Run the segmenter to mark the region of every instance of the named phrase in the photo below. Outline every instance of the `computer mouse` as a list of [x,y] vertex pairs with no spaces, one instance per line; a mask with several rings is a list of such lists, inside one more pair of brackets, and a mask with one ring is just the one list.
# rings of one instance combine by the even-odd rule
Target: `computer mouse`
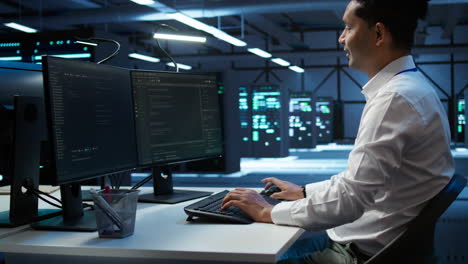
[[260,193],[260,194],[268,196],[270,196],[274,193],[279,192],[281,192],[281,189],[278,187],[274,185],[272,186],[267,189],[262,190]]

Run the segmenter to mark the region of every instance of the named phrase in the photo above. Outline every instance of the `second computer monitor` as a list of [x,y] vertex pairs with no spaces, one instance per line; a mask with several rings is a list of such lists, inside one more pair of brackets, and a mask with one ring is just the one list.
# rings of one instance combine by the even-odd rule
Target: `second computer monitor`
[[216,81],[216,77],[211,75],[191,74],[133,70],[131,74],[135,108],[138,154],[139,165],[163,165],[218,156],[222,155],[223,150],[222,131]]
[[167,165],[195,160],[217,157],[223,154],[223,147],[221,117],[215,76],[198,74],[191,74],[133,70],[131,74],[132,78],[132,87],[134,95],[134,101],[137,137],[138,159],[141,166],[152,167],[153,189],[153,193],[141,195],[138,200],[142,202],[175,203],[208,195],[210,192],[204,192],[184,190],[173,190],[171,168]]

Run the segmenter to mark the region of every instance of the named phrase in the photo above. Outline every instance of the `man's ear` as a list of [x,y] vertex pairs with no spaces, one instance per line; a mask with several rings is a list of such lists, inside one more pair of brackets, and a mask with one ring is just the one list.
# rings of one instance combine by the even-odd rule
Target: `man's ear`
[[376,39],[376,43],[375,41],[376,46],[381,46],[386,40],[388,32],[385,26],[380,22],[379,22],[377,23],[376,23],[375,27]]

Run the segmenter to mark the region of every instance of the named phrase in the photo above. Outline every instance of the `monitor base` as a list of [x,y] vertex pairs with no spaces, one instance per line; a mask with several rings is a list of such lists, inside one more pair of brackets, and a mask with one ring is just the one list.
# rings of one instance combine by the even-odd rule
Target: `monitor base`
[[97,231],[96,219],[94,210],[84,210],[82,217],[73,221],[67,221],[65,222],[62,215],[57,216],[52,218],[36,222],[31,224],[32,229],[43,230],[66,231],[92,232]]
[[[39,209],[38,211],[38,215],[36,219],[37,220],[42,220],[61,215],[62,214],[62,210],[58,209]],[[15,224],[17,223],[12,223],[10,219],[10,212],[8,211],[2,211],[4,212],[0,212],[0,227],[14,227],[22,225],[21,223]]]

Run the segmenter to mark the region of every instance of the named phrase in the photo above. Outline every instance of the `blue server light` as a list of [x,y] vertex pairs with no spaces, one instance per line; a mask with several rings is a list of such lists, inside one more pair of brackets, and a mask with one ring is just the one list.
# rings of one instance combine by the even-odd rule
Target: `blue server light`
[[22,61],[23,57],[21,56],[9,56],[5,57],[0,57],[0,61]]

